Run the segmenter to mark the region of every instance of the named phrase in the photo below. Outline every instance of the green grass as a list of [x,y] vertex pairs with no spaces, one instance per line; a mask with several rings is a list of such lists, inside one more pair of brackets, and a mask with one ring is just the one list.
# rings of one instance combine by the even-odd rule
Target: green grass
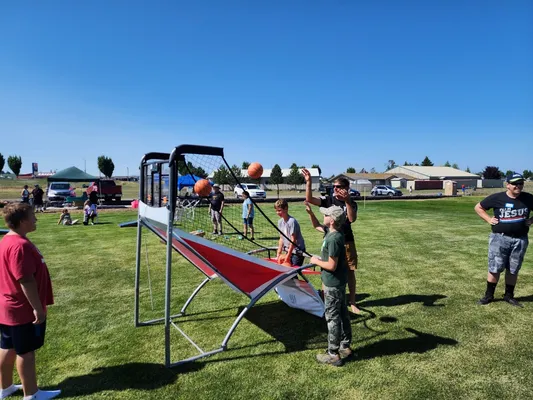
[[[472,210],[477,198],[467,198],[401,202],[369,202],[360,206],[359,218],[354,227],[360,259],[358,278],[359,305],[367,312],[352,320],[356,359],[341,368],[322,366],[315,363],[315,355],[325,348],[327,339],[324,321],[288,307],[271,294],[259,303],[239,326],[229,343],[229,351],[170,371],[163,368],[163,326],[133,328],[133,297],[136,229],[118,229],[116,224],[136,218],[133,212],[100,212],[100,226],[55,226],[59,214],[39,215],[38,230],[30,235],[47,260],[53,281],[56,304],[49,309],[47,344],[38,353],[38,372],[41,386],[63,388],[64,398],[91,399],[241,398],[276,399],[521,399],[530,398],[533,387],[531,334],[533,290],[532,252],[526,256],[515,293],[525,304],[525,309],[516,309],[501,300],[483,308],[475,303],[485,290],[488,227]],[[182,327],[206,348],[218,346],[239,310],[248,301],[215,280],[209,284],[193,303]],[[143,267],[141,301],[143,319],[161,316],[164,305],[164,246],[147,231],[144,237],[148,251],[155,310],[151,310],[147,283],[147,270]],[[173,310],[177,309],[203,277],[176,254],[173,278]],[[312,230],[302,205],[290,203],[290,213],[300,221],[309,252],[319,253],[322,235]],[[174,334],[173,351],[175,356],[190,356],[194,353],[188,343]],[[504,287],[500,284],[496,292],[501,296]],[[318,287],[320,279],[313,276],[313,283]],[[270,206],[264,209],[273,216]]]

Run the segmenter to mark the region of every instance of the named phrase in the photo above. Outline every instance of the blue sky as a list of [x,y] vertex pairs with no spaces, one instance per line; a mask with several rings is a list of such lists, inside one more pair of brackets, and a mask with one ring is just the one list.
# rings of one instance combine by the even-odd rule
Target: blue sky
[[476,172],[488,165],[514,170],[533,169],[533,4],[528,0],[499,1],[483,0],[360,1],[356,0],[320,1],[310,0],[232,1],[50,1],[44,2],[0,1],[0,154],[22,156],[24,172],[30,172],[31,162],[38,162],[41,170],[60,169],[75,165],[97,174],[96,158],[102,154],[114,159],[116,175],[136,173],[141,155],[153,151],[170,152],[175,145],[192,143],[225,147],[227,162],[258,161],[265,167],[320,164],[325,176],[344,171],[348,167],[384,170],[387,160],[419,162],[427,155],[437,166],[449,161]]

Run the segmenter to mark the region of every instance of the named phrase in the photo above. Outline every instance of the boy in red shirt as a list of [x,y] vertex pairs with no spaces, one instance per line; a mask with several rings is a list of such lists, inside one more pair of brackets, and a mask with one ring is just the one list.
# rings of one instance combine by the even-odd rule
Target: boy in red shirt
[[13,385],[13,373],[15,362],[24,393],[24,400],[38,400],[51,399],[59,395],[61,391],[44,391],[38,389],[35,364],[35,350],[43,346],[46,328],[46,306],[54,303],[49,272],[42,256],[38,250],[25,235],[36,230],[36,218],[31,205],[24,203],[13,203],[4,207],[4,218],[9,231],[0,242],[0,398],[4,399],[20,389],[21,385]]

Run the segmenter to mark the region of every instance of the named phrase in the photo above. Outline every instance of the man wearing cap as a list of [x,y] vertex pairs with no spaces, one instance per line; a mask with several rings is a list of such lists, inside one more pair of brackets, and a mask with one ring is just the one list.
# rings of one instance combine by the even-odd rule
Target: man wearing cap
[[[533,220],[530,216],[530,212],[533,207],[533,195],[523,191],[524,179],[522,175],[516,173],[508,176],[506,180],[506,191],[489,195],[475,206],[476,213],[484,220],[491,225],[492,231],[489,238],[487,288],[484,297],[479,300],[478,304],[485,305],[494,300],[494,293],[501,273],[505,270],[505,288],[504,301],[514,306],[523,307],[513,296],[518,274],[528,246],[528,232]],[[490,216],[486,211],[492,209],[495,216]]]
[[325,317],[328,330],[328,348],[325,354],[316,355],[318,362],[335,366],[342,366],[345,360],[353,354],[350,347],[352,336],[349,314],[346,305],[346,287],[348,279],[348,266],[345,249],[345,235],[340,231],[345,221],[345,212],[340,206],[332,206],[327,208],[320,207],[320,211],[324,216],[324,226],[328,229],[322,245],[320,258],[313,256],[310,261],[321,268],[321,277],[324,288]]
[[213,234],[223,235],[222,224],[222,214],[224,206],[224,196],[220,189],[219,185],[213,185],[214,193],[210,195],[209,202],[209,211],[213,225]]

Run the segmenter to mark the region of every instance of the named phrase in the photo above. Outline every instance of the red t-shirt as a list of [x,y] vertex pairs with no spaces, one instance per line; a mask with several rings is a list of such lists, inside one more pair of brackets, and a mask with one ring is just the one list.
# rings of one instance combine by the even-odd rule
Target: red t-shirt
[[53,295],[51,282],[47,266],[39,250],[25,237],[17,235],[5,235],[0,242],[0,324],[11,326],[25,324],[34,321],[33,309],[23,292],[19,281],[22,277],[33,275],[36,281],[40,300],[45,311],[47,305],[53,304]]

